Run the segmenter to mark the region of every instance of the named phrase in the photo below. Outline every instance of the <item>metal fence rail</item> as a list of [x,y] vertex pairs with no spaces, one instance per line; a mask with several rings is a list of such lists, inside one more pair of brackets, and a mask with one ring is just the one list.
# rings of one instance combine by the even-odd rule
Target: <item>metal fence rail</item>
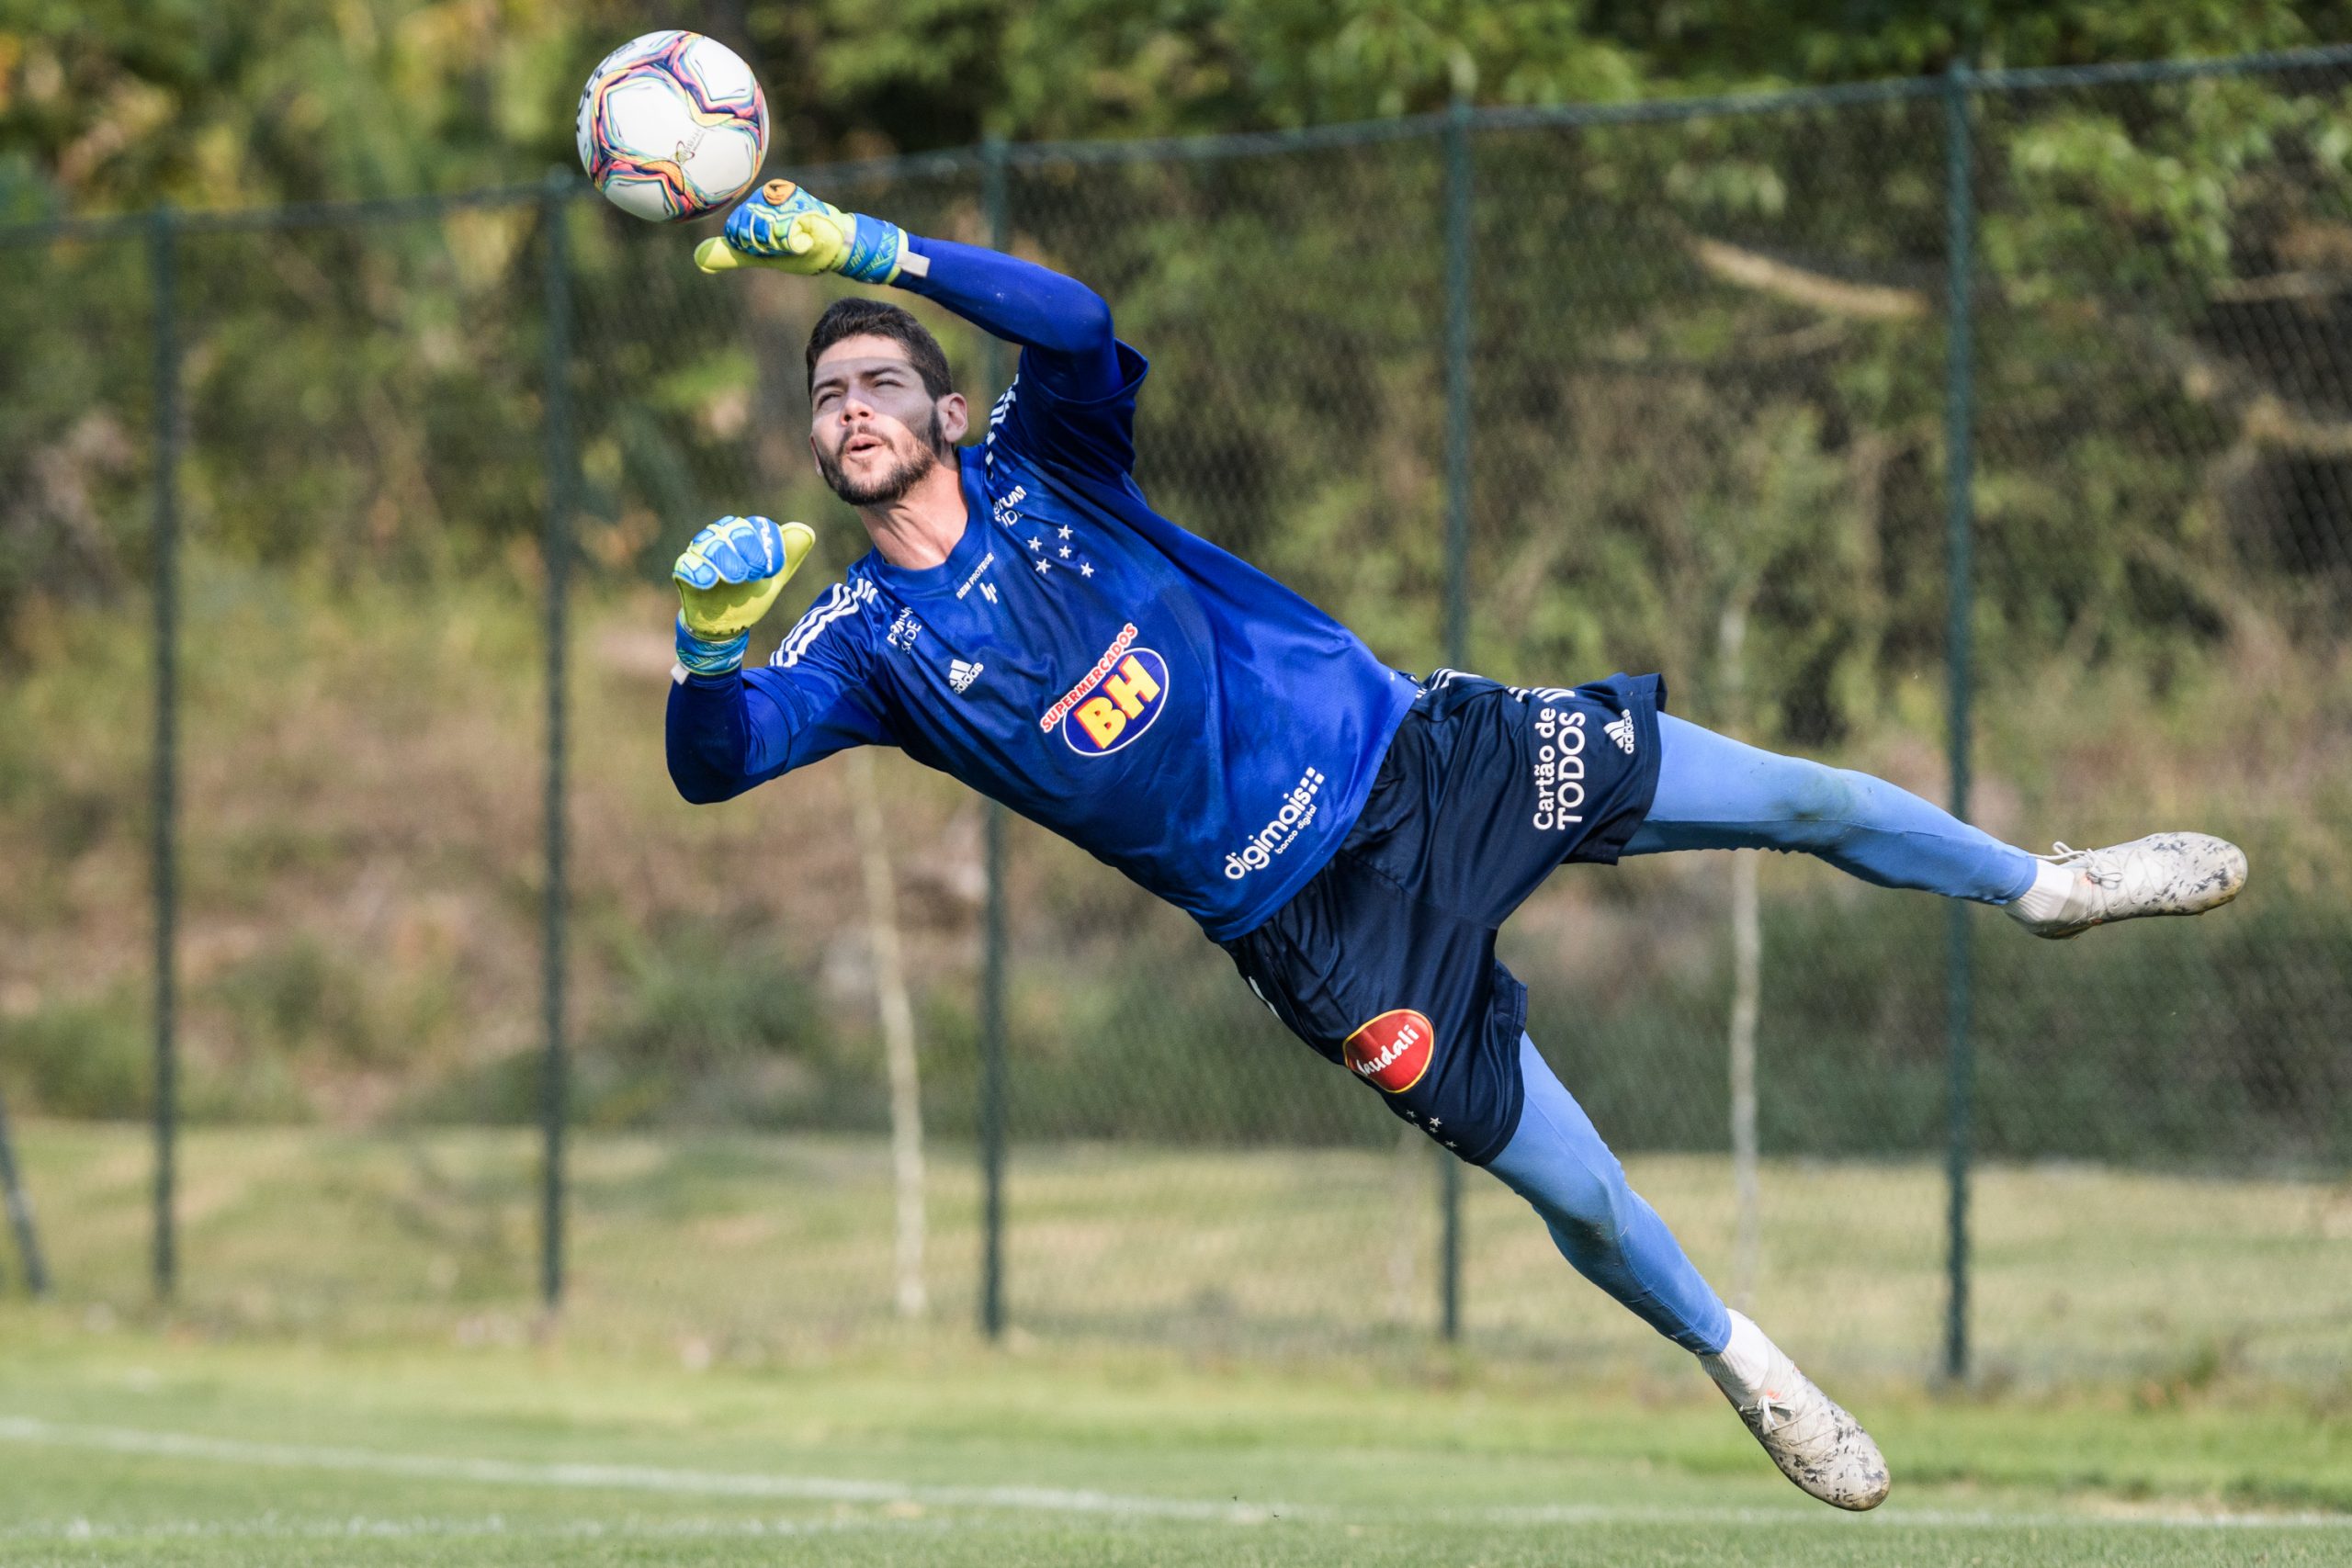
[[[1972,1174],[1994,1159],[2009,1201],[2053,1158],[2169,1174],[2340,1179],[2352,1156],[2339,1050],[2352,932],[2340,919],[2342,824],[2310,777],[2330,765],[2352,570],[2346,299],[2352,295],[2352,48],[2222,61],[1980,73],[1713,99],[1450,113],[1281,134],[986,147],[805,171],[831,197],[933,231],[1036,254],[1098,284],[1158,365],[1142,416],[1142,479],[1165,512],[1293,581],[1410,668],[1442,661],[1528,681],[1663,666],[1699,720],[1896,774],[2001,832],[2122,830],[2161,802],[2301,860],[2245,926],[2145,933],[2020,958],[1965,908],[1856,907],[1804,874],[1767,872],[1758,1107],[1767,1192],[1809,1190],[1808,1159],[1884,1163],[1897,1242],[1934,1234],[1943,1374],[1972,1371]],[[537,1284],[550,1308],[567,1292],[567,1129],[590,1125],[733,1125],[753,1068],[701,1100],[666,1078],[613,1015],[615,988],[676,959],[608,930],[621,899],[594,885],[595,1005],[573,1006],[583,895],[574,874],[573,563],[605,589],[650,577],[705,511],[827,504],[775,434],[804,416],[794,358],[822,290],[763,276],[730,289],[685,275],[677,236],[625,222],[560,174],[541,186],[393,201],[66,220],[0,231],[24,270],[9,328],[36,366],[100,321],[118,331],[93,382],[0,428],[0,476],[58,446],[77,418],[148,431],[151,454],[93,482],[146,505],[151,535],[119,548],[152,601],[153,1285],[180,1286],[181,949],[235,901],[182,864],[187,529],[207,570],[294,581],[321,553],[364,575],[481,570],[532,537],[543,579],[543,791],[532,898],[537,914]],[[1323,1333],[1346,1301],[1422,1291],[1439,1334],[1542,1342],[1517,1305],[1482,1325],[1481,1281],[1516,1292],[1519,1264],[1447,1162],[1426,1236],[1385,1203],[1328,1217],[1329,1288],[1245,1288],[1242,1227],[1137,1220],[1141,1260],[1079,1228],[1024,1234],[1023,1180],[1047,1211],[1080,1190],[1169,1179],[1098,1147],[1336,1150],[1328,1168],[1227,1161],[1231,1213],[1309,1213],[1333,1179],[1422,1180],[1367,1107],[1338,1101],[1196,942],[991,807],[976,819],[980,900],[940,914],[932,1108],[978,1144],[971,1296],[981,1330]],[[1716,1045],[1730,997],[1703,863],[1547,891],[1527,914],[1540,1039],[1614,1141],[1661,1156],[1727,1146]],[[2315,693],[2270,803],[2245,795],[2244,724],[2181,739],[2221,693]],[[866,1126],[873,1108],[809,1050],[824,1086],[772,1118],[801,1127]],[[1878,1354],[1928,1356],[1918,1258],[1910,1253]],[[2154,1339],[2261,1346],[2274,1326],[2250,1301]],[[944,323],[959,370],[990,394],[1009,371],[1002,348]],[[767,939],[815,975],[829,933],[777,924]],[[1615,972],[1652,998],[1568,1008]],[[151,316],[130,328],[114,282],[138,272]],[[441,1120],[516,1116],[454,1089]],[[2064,749],[2102,725],[2118,771]],[[909,809],[952,824],[953,803],[915,784]],[[2014,1326],[1996,1346],[2005,1365],[2034,1359]],[[111,368],[143,336],[149,374]],[[1614,968],[1561,951],[1614,945]],[[2297,1245],[2336,1258],[2324,1224]]]

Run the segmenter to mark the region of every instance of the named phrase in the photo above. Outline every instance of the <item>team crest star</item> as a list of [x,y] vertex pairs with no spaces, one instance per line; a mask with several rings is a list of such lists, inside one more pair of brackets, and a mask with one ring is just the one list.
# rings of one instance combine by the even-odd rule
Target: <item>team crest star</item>
[[1035,562],[1036,570],[1042,575],[1049,573],[1051,569],[1051,562],[1040,557]]
[[1071,556],[1072,550],[1069,545],[1062,545],[1058,551],[1058,555],[1065,559]]
[[1065,525],[1058,527],[1058,537],[1063,540],[1069,540],[1072,536],[1073,531],[1070,525]]
[[1079,569],[1082,578],[1091,579],[1094,570],[1090,563],[1081,562]]
[[1028,542],[1028,547],[1034,550],[1043,549],[1044,538],[1040,536],[1032,537]]

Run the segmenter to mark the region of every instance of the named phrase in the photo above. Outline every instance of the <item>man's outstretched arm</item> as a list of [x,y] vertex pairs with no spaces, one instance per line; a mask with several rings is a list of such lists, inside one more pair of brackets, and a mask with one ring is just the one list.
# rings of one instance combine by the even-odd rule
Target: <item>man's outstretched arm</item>
[[929,298],[994,335],[1023,346],[1023,366],[1060,398],[1080,401],[1112,395],[1132,379],[1119,354],[1108,304],[1088,286],[1035,264],[982,248],[909,234],[886,220],[833,208],[789,181],[775,180],[729,215],[724,238],[707,241],[695,253],[698,265],[711,273],[762,264],[803,276],[831,272],[872,284],[892,284]]
[[[678,662],[668,703],[665,733],[668,770],[680,795],[692,804],[710,804],[732,797],[770,778],[851,745],[882,742],[888,738],[858,697],[851,668],[833,647],[817,648],[822,627],[809,628],[828,602],[822,599],[785,643],[789,664],[746,673],[740,669],[751,626],[764,615],[814,543],[813,532],[797,522],[779,526],[763,517],[728,517],[699,532],[673,570],[682,604],[675,628]],[[840,585],[831,599],[845,602],[851,590]]]

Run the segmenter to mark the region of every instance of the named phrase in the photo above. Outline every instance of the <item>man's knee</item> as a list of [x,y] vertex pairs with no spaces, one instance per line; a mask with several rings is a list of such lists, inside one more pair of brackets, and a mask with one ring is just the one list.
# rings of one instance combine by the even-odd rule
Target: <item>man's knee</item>
[[1816,850],[1837,844],[1860,818],[1871,781],[1863,774],[1796,759],[1798,765],[1790,769],[1779,793],[1779,810],[1791,847]]
[[1561,1235],[1564,1247],[1572,1240],[1584,1249],[1612,1249],[1629,1221],[1632,1194],[1618,1160],[1597,1140],[1576,1139],[1544,1121],[1532,1127],[1523,1119],[1520,1134],[1489,1168],[1528,1201]]

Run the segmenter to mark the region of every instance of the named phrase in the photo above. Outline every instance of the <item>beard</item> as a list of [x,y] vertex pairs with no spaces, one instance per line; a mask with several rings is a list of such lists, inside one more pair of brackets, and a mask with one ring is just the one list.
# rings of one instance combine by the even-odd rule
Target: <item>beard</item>
[[892,465],[879,476],[862,481],[850,479],[837,455],[818,454],[819,468],[827,485],[846,503],[862,508],[891,505],[899,500],[941,463],[946,446],[935,406],[920,443],[910,454],[891,446]]

